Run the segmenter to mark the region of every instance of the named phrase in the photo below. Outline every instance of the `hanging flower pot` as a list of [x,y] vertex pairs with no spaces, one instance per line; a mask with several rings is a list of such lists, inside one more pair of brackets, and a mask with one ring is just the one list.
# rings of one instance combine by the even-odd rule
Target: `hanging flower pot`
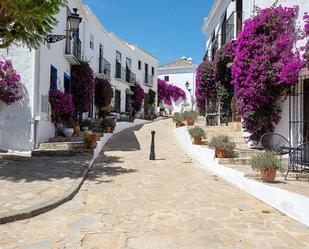
[[217,158],[226,158],[227,153],[226,149],[222,148],[216,148],[215,153]]

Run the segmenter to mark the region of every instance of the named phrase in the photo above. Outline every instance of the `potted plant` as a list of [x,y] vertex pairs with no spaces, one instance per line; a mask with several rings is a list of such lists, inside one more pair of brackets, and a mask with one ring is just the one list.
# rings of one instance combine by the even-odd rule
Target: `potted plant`
[[77,121],[74,125],[73,130],[74,128],[74,134],[79,135],[81,131],[80,126],[78,122]]
[[279,159],[275,152],[270,151],[266,151],[266,152],[259,154],[255,156],[251,159],[251,163],[252,169],[256,171],[260,171],[261,175],[261,179],[265,182],[274,182],[274,181],[276,177],[277,170],[281,172],[284,172],[284,168],[283,168]]
[[92,132],[93,131],[88,130],[83,133],[83,141],[85,144],[87,149],[94,149],[96,147],[98,136],[97,134]]
[[75,124],[73,120],[69,120],[67,123],[67,124],[63,129],[63,133],[65,136],[65,137],[69,138],[73,136],[74,132],[74,128]]
[[182,114],[184,119],[185,120],[186,120],[187,125],[190,126],[194,126],[195,122],[196,118],[197,120],[198,114],[196,111],[192,110],[190,111],[186,111]]
[[102,120],[101,125],[102,128],[105,133],[112,133],[114,129],[116,124],[115,123],[114,119],[108,118],[106,118]]
[[194,139],[193,144],[200,145],[202,144],[202,140],[204,137],[204,139],[206,138],[206,134],[205,130],[198,126],[197,126],[193,128],[191,128],[189,129],[189,133],[192,138]]
[[92,125],[91,120],[90,119],[86,119],[82,121],[82,129],[83,131],[87,131],[87,130],[91,129]]
[[176,128],[180,127],[184,124],[182,123],[183,121],[183,116],[179,113],[175,113],[173,117],[173,122],[176,123]]
[[217,158],[223,158],[227,157],[231,155],[236,146],[231,137],[224,135],[219,135],[212,137],[212,138],[209,144],[209,147],[215,149],[215,153]]

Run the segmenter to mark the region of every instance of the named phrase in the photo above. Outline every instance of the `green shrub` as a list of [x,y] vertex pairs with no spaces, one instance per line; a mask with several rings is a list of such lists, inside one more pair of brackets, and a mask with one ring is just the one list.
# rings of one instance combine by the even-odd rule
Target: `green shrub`
[[255,156],[251,159],[251,163],[252,169],[256,171],[267,170],[277,169],[280,172],[284,172],[284,168],[283,168],[279,159],[276,153],[271,151],[266,151],[266,152],[259,154]]
[[111,127],[113,131],[115,127],[115,123],[113,119],[109,118],[106,118],[101,121],[101,126],[104,131],[106,129],[104,128]]
[[90,129],[92,127],[92,123],[90,119],[86,119],[82,121],[81,125],[84,127],[88,127]]
[[194,138],[195,137],[201,137],[205,139],[206,138],[206,134],[205,130],[198,126],[193,127],[195,128],[190,128],[189,131],[190,136]]
[[193,118],[195,120],[197,119],[199,114],[197,114],[199,113],[193,110],[189,111],[187,111],[183,112],[182,116],[184,120],[189,118]]
[[179,113],[175,113],[173,117],[173,122],[182,122],[183,120],[183,118],[181,114]]
[[235,148],[236,146],[234,142],[233,142],[231,137],[224,135],[213,136],[209,144],[209,147],[214,149],[218,148],[222,148],[229,152],[232,152]]

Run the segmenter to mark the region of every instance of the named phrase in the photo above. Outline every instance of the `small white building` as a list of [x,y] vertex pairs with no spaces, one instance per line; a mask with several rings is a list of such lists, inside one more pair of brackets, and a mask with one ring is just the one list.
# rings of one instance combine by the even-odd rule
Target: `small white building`
[[[206,56],[212,61],[217,50],[229,41],[235,40],[237,36],[242,30],[244,22],[253,15],[256,6],[262,8],[270,7],[276,3],[285,7],[299,6],[299,14],[297,22],[298,25],[304,25],[303,17],[305,12],[308,12],[309,8],[309,0],[292,0],[294,1],[285,0],[215,0],[212,8],[208,15],[204,20],[203,31],[207,37],[205,57]],[[281,104],[281,121],[277,126],[275,132],[279,133],[290,139],[294,145],[309,141],[309,71],[304,68],[299,78],[299,83],[296,89],[296,96],[287,98],[285,102]],[[297,43],[297,47],[303,46],[305,41]]]
[[[191,58],[183,57],[179,59],[163,65],[159,66],[158,71],[158,78],[159,78],[184,90],[186,94],[188,104],[191,105],[191,101],[194,101],[195,85],[196,70],[197,66],[193,63]],[[173,111],[178,113],[181,109],[181,105],[183,102],[179,103],[173,104]]]
[[[12,60],[14,68],[21,76],[21,82],[24,90],[23,99],[9,106],[0,102],[0,150],[8,150],[29,151],[34,149],[40,142],[45,142],[56,133],[50,117],[50,108],[48,97],[50,88],[56,88],[68,93],[71,91],[71,66],[77,64],[81,61],[88,61],[97,77],[104,77],[110,80],[114,90],[114,98],[112,102],[112,111],[123,112],[127,111],[129,87],[138,80],[146,93],[151,89],[157,92],[157,77],[158,59],[141,48],[123,41],[114,34],[106,31],[104,27],[93,13],[89,7],[83,4],[82,0],[69,0],[66,6],[62,7],[56,17],[59,22],[51,34],[64,35],[70,29],[68,18],[77,8],[79,15],[82,19],[77,33],[73,38],[69,36],[62,40],[55,43],[44,43],[37,49],[30,50],[26,48],[14,46],[0,50],[0,58]],[[95,107],[90,111],[89,116],[95,117]]]

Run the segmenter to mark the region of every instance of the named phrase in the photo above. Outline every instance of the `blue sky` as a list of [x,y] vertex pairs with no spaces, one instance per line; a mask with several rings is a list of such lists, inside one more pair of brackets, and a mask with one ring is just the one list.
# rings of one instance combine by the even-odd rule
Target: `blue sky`
[[193,58],[194,63],[198,64],[203,59],[205,43],[206,38],[202,32],[203,19],[208,13],[213,4],[213,0],[156,0],[152,1],[146,0],[84,0],[85,4],[89,5],[95,14],[101,21],[106,29],[115,33],[123,39],[129,42],[137,45],[145,49],[156,56],[160,59],[160,64],[166,63],[184,56]]

